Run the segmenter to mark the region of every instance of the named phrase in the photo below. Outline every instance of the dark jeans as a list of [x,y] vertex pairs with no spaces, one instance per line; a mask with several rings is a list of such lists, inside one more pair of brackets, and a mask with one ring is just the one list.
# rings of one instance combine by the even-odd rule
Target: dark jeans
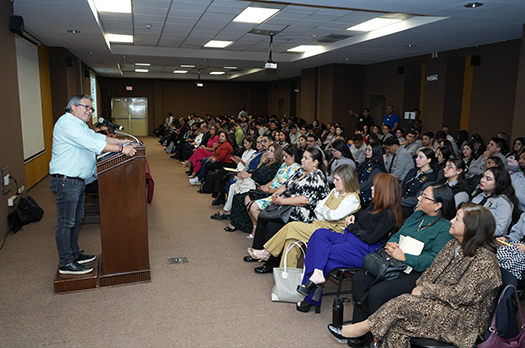
[[50,187],[56,198],[57,217],[56,238],[57,247],[60,259],[60,265],[64,266],[70,263],[76,259],[80,253],[78,245],[78,234],[80,222],[84,215],[85,187],[84,180],[80,179],[62,178],[50,176]]

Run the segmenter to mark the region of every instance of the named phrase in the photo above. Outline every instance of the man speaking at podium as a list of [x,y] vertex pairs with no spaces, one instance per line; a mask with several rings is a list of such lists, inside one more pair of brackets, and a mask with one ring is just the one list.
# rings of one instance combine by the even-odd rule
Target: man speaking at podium
[[105,152],[118,152],[130,157],[135,155],[136,151],[132,145],[122,146],[121,140],[96,133],[85,124],[90,120],[94,110],[91,96],[79,94],[72,97],[69,101],[64,114],[59,118],[54,127],[53,135],[52,158],[50,164],[50,187],[56,198],[57,216],[56,239],[60,261],[59,274],[88,274],[94,269],[83,265],[94,260],[96,256],[84,254],[80,251],[78,244],[78,237],[79,225],[84,215],[85,185],[84,179],[91,177],[96,172],[96,155]]

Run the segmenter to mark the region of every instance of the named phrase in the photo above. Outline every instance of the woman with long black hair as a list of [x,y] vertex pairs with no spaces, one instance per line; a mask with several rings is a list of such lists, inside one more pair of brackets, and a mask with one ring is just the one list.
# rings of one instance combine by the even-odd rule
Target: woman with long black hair
[[417,152],[416,163],[416,167],[411,169],[404,178],[401,184],[402,197],[403,217],[405,219],[409,217],[414,212],[414,208],[418,202],[418,193],[422,191],[427,187],[434,183],[438,180],[438,174],[435,167],[436,157],[434,151],[427,148],[425,148]]
[[361,193],[362,209],[365,209],[370,203],[372,199],[372,188],[375,176],[380,173],[384,173],[386,172],[384,164],[382,145],[378,142],[371,142],[366,146],[365,157],[366,159],[360,167],[358,173],[358,180]]
[[480,187],[473,195],[472,202],[487,207],[493,215],[496,221],[496,230],[493,236],[497,237],[506,235],[509,227],[512,221],[518,222],[521,212],[514,188],[511,182],[510,176],[505,168],[499,167],[493,167],[487,169],[480,181]]

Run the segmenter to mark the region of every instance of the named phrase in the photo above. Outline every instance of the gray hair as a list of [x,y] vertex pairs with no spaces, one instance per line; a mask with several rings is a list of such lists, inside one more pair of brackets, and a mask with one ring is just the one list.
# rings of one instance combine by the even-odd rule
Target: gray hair
[[66,108],[65,107],[65,112],[67,112],[71,113],[72,111],[71,106],[73,105],[78,106],[80,103],[82,99],[88,99],[92,102],[93,102],[93,98],[91,96],[83,94],[77,94],[70,98]]

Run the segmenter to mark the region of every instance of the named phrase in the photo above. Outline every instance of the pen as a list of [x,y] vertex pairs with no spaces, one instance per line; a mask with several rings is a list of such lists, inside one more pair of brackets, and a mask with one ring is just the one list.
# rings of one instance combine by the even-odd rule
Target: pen
[[506,242],[502,241],[498,239],[497,238],[497,242],[498,242],[503,245],[508,246],[514,246]]

